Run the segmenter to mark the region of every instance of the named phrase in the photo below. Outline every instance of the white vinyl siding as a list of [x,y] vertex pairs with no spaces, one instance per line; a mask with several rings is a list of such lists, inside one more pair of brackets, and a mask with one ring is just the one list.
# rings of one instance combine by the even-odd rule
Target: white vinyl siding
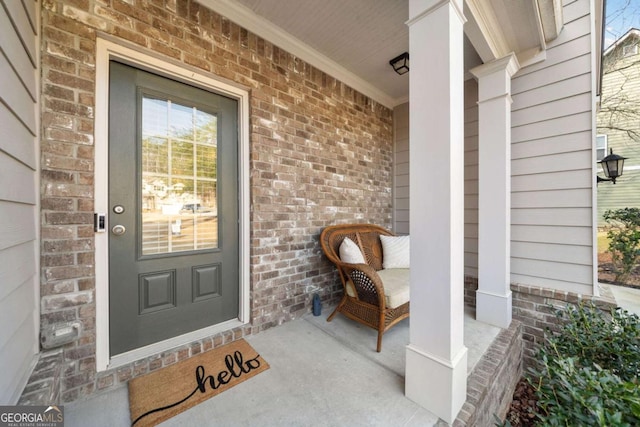
[[395,157],[394,162],[394,213],[393,228],[395,233],[402,235],[409,234],[409,104],[405,103],[394,108],[394,153]]
[[35,0],[2,0],[0,4],[0,51],[0,128],[3,134],[0,140],[0,244],[0,365],[4,371],[0,378],[0,405],[12,405],[16,403],[29,376],[39,349],[38,337],[39,293],[37,243],[38,231],[38,196],[37,159],[38,147],[37,88],[38,52],[37,39],[37,6]]
[[512,79],[512,225],[511,282],[554,288],[586,294],[593,294],[592,177],[592,118],[593,102],[591,66],[591,28],[589,0],[564,0],[565,26],[557,39],[548,44],[547,60],[521,70]]

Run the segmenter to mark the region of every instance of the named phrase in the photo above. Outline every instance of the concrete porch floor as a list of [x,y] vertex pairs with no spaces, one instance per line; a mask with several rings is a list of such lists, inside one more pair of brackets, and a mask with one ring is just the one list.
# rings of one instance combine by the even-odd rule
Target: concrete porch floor
[[[425,426],[447,425],[433,414],[406,398],[404,392],[405,347],[409,341],[409,323],[408,318],[384,335],[382,353],[375,352],[376,332],[338,315],[329,323],[325,320],[334,307],[324,307],[320,317],[309,315],[246,338],[270,365],[270,369],[164,422],[162,426],[218,425],[225,426]],[[121,387],[83,400],[65,405],[65,426],[130,426],[127,387]],[[464,335],[468,353],[469,374],[501,329],[476,321],[471,310],[466,309]]]

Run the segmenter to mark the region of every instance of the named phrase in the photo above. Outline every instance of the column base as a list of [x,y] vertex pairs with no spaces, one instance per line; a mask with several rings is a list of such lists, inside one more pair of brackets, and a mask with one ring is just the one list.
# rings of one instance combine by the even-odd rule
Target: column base
[[500,295],[477,290],[476,295],[476,320],[505,329],[508,328],[511,323],[512,317],[512,294],[510,291],[505,295]]
[[453,422],[466,400],[467,360],[467,348],[463,347],[452,360],[445,360],[433,355],[428,354],[409,344],[406,348],[405,396],[450,424]]

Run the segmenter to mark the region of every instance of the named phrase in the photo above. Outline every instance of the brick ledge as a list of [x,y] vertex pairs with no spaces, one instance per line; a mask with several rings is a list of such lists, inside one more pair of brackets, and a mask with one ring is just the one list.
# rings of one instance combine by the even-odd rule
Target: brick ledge
[[26,385],[18,402],[19,405],[51,405],[60,403],[60,380],[62,371],[63,359],[63,352],[61,348],[46,352],[41,352],[35,367]]
[[467,378],[467,399],[453,425],[455,427],[461,427],[494,424],[493,414],[503,418],[507,413],[516,386],[522,375],[523,358],[522,323],[514,319],[509,327],[501,331]]

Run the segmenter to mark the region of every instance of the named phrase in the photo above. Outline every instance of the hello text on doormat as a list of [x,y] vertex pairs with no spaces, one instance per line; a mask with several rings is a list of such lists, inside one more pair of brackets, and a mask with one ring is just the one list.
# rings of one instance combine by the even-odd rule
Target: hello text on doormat
[[269,368],[268,363],[243,339],[234,342],[196,356],[139,378],[129,381],[129,399],[132,427],[153,426],[194,406],[240,383]]

